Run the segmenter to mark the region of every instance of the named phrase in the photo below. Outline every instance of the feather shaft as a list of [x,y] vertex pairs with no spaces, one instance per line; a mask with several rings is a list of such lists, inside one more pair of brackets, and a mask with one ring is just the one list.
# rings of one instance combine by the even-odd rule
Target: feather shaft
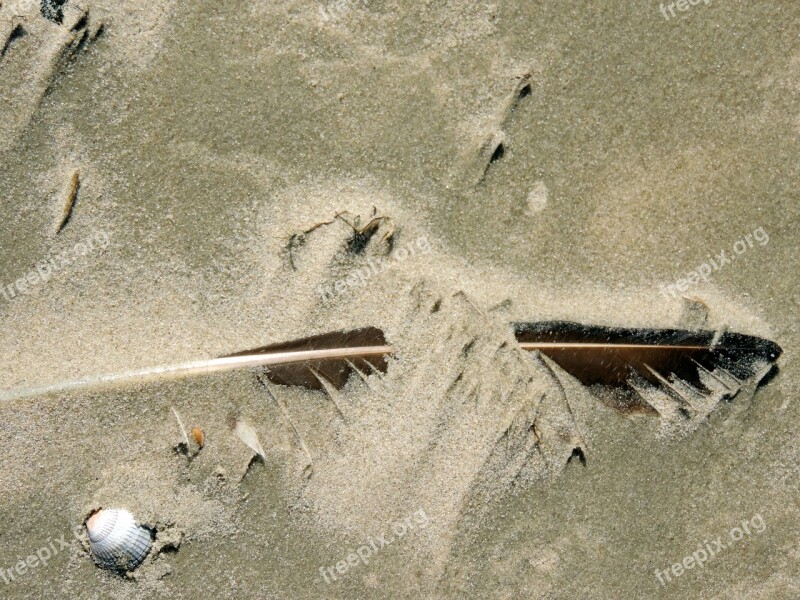
[[[125,372],[88,377],[49,385],[10,389],[0,392],[0,402],[7,402],[40,395],[62,393],[111,385],[147,382],[151,380],[207,374],[245,368],[262,367],[273,367],[280,374],[282,368],[308,371],[306,365],[330,364],[343,363],[345,359],[365,362],[375,367],[385,366],[385,358],[392,354],[392,347],[384,343],[377,345],[361,345],[346,347],[302,347],[296,350],[290,349],[271,351],[266,348],[205,360],[153,367]],[[347,339],[347,332],[337,332],[339,338]],[[316,385],[308,386],[317,389],[321,386],[315,378]],[[330,378],[323,368],[322,373]],[[312,341],[316,338],[307,338]]]

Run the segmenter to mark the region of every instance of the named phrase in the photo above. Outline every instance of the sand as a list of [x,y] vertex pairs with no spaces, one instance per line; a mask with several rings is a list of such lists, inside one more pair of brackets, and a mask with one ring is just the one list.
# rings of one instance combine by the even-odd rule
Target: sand
[[[42,18],[38,3],[17,0],[0,6],[0,168],[2,261],[0,411],[0,597],[17,598],[461,598],[794,598],[800,595],[797,369],[798,137],[800,133],[800,11],[787,3],[701,3],[666,19],[657,5],[526,3],[416,5],[408,2],[138,3],[132,8],[101,0],[64,4],[61,25]],[[779,375],[679,432],[656,418],[620,416],[578,384],[516,348],[509,322],[552,319],[633,327],[707,326],[767,337],[783,347]],[[14,390],[207,358],[302,336],[368,325],[381,327],[397,352],[384,376],[353,377],[337,394],[259,383],[254,369],[13,397]],[[124,578],[100,569],[89,558],[81,525],[92,509],[122,506],[157,532],[155,548],[142,566]],[[717,536],[732,542],[700,568],[668,571]],[[256,430],[266,455],[260,460],[233,434],[230,418],[243,419]],[[173,407],[187,426],[205,430],[205,447],[187,457]],[[669,291],[724,251],[732,259],[680,293]],[[361,253],[347,250],[354,230],[377,218],[379,226]],[[17,572],[15,565],[45,548],[51,556]],[[688,312],[681,295],[698,298],[708,313]],[[750,532],[733,541],[730,533],[745,522]]]

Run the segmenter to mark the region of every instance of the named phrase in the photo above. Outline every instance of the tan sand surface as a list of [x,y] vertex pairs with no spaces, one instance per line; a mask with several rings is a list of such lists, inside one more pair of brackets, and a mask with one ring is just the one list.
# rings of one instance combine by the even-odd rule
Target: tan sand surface
[[[43,18],[38,1],[0,1],[0,362],[0,598],[800,598],[798,403],[800,172],[800,7],[783,0],[700,2],[666,19],[658,3],[402,1],[172,2],[68,1],[60,25]],[[783,347],[778,377],[719,405],[703,421],[675,430],[656,417],[621,417],[575,381],[517,347],[509,322],[555,319],[631,327],[678,327],[702,317],[687,315],[683,294],[708,306],[707,326],[763,336]],[[260,383],[254,369],[12,397],[19,390],[217,356],[280,341],[368,325],[381,327],[396,351],[386,374],[354,377],[336,394]],[[82,521],[98,507],[124,507],[157,532],[154,550],[142,566],[125,578],[96,568],[87,553]],[[712,559],[663,583],[656,576],[720,536],[730,543]],[[231,418],[245,419],[257,432],[266,456],[256,461],[230,428]],[[192,458],[177,449],[182,439],[172,408],[188,427],[202,427],[206,445]],[[733,259],[675,296],[668,289],[724,251]],[[380,226],[360,253],[350,247],[355,230],[378,218]],[[752,530],[739,541],[729,537],[744,522]]]

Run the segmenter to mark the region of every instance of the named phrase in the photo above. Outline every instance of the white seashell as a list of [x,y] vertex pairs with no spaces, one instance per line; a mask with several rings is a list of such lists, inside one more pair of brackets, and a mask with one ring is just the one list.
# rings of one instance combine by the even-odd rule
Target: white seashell
[[86,526],[89,538],[91,554],[96,564],[103,568],[122,571],[131,571],[141,564],[147,555],[152,544],[152,536],[150,530],[137,524],[132,514],[124,509],[101,509],[90,516],[86,522]]

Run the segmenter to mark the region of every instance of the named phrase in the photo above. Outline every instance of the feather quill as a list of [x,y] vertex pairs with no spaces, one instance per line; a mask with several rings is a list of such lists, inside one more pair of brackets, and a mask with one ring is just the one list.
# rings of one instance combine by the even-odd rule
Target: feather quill
[[[631,329],[585,325],[571,322],[552,321],[514,324],[516,337],[522,349],[541,352],[585,385],[628,386],[633,375],[658,386],[679,381],[705,392],[708,376],[735,384],[754,376],[764,363],[774,363],[781,354],[781,348],[769,340],[730,332],[692,331],[673,329]],[[39,387],[0,391],[0,401],[113,384],[255,367],[263,367],[267,378],[275,384],[296,385],[323,391],[327,383],[339,390],[353,373],[387,372],[387,359],[393,352],[381,329],[372,326],[348,331],[338,331],[260,347],[208,360],[156,367],[119,374],[104,375]]]
[[[355,367],[371,372],[386,372],[387,360],[393,349],[387,344],[382,330],[374,327],[365,327],[349,331],[339,331],[271,345],[210,359],[170,365],[164,365],[120,373],[106,374],[48,385],[4,390],[0,393],[0,402],[9,401],[46,394],[59,393],[105,386],[212,373],[245,368],[264,367],[268,378],[273,382],[288,385],[300,385],[319,390],[324,388],[324,380],[338,389],[344,385]],[[322,382],[317,374],[325,378]]]

